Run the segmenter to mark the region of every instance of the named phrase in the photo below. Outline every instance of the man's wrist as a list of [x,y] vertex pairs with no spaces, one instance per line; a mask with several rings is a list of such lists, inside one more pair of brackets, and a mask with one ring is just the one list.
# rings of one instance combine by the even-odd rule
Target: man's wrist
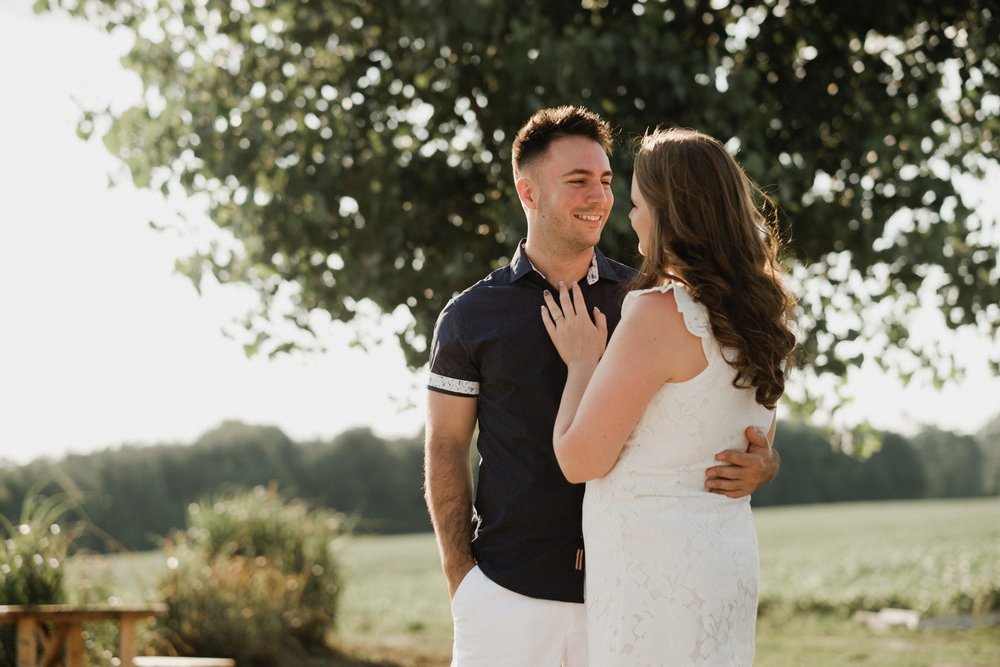
[[447,572],[451,572],[467,570],[474,566],[476,562],[470,550],[468,553],[456,554],[444,560],[443,565],[443,569]]

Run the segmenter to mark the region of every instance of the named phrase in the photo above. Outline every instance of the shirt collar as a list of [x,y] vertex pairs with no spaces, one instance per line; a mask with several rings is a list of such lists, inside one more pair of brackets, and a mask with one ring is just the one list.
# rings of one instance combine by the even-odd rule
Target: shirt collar
[[[586,278],[587,285],[594,285],[601,277],[616,281],[620,281],[620,277],[608,259],[596,247]],[[511,275],[511,282],[516,281],[528,273],[533,271],[544,277],[532,264],[524,250],[525,239],[521,239],[510,263]]]

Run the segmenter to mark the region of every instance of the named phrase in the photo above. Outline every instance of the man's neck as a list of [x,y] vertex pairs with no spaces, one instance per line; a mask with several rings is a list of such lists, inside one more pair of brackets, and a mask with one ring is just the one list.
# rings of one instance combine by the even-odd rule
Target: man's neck
[[530,238],[525,242],[524,251],[533,267],[547,279],[550,284],[557,286],[561,280],[568,285],[579,281],[587,276],[595,251],[593,247],[576,252],[560,252],[553,250],[540,249],[539,244],[532,244]]

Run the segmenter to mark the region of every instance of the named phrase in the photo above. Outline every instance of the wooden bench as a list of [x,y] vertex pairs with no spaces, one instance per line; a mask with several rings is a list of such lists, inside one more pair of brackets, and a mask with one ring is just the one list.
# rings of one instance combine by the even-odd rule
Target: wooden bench
[[66,667],[83,667],[84,661],[83,623],[111,622],[119,626],[119,657],[122,667],[133,667],[135,654],[134,639],[134,626],[140,620],[165,614],[168,608],[162,604],[140,605],[109,605],[97,604],[76,606],[52,604],[35,605],[0,605],[0,623],[16,624],[17,658],[17,667],[47,667],[55,665]]

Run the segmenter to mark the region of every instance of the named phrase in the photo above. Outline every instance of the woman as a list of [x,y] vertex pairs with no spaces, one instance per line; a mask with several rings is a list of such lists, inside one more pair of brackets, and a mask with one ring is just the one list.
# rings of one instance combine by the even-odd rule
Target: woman
[[743,430],[747,423],[774,434],[774,406],[784,390],[784,367],[796,343],[788,322],[792,299],[781,284],[776,231],[754,200],[768,201],[717,140],[695,131],[672,129],[654,131],[643,138],[636,153],[629,217],[644,257],[640,276],[625,300],[621,321],[606,349],[606,319],[595,307],[592,322],[577,285],[560,285],[558,301],[548,293],[541,317],[567,368],[568,376],[553,434],[556,458],[569,481],[588,482],[583,506],[590,665],[750,665],[753,659],[758,577],[757,543],[748,498],[734,499],[705,491],[703,473],[721,447],[744,450]]

